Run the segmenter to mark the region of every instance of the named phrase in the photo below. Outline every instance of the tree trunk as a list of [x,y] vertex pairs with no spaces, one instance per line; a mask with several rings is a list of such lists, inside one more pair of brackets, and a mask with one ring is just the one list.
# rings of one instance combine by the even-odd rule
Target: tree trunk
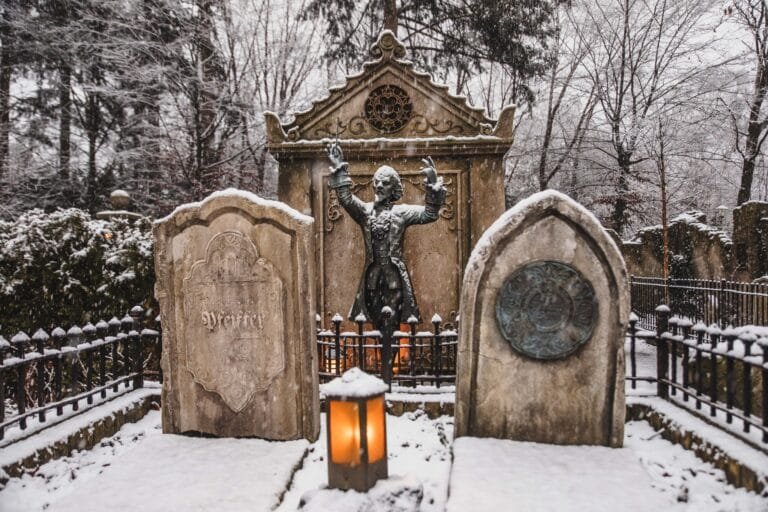
[[198,108],[197,124],[195,128],[197,141],[196,162],[199,190],[197,200],[213,189],[217,175],[214,166],[217,160],[214,147],[216,114],[215,69],[215,56],[211,39],[212,23],[211,2],[207,0],[198,1],[199,13],[197,41],[198,61],[198,96],[197,100]]
[[87,209],[93,213],[96,207],[97,185],[97,160],[98,136],[101,122],[98,98],[91,93],[88,97],[86,107],[86,132],[88,143],[88,162],[85,192],[85,200]]
[[392,31],[397,38],[398,19],[397,21],[397,9],[396,0],[385,0],[384,5],[384,29]]
[[611,223],[614,230],[621,236],[628,220],[628,204],[629,182],[628,178],[631,171],[631,155],[620,151],[618,160],[619,170],[619,175],[615,189],[615,197],[613,209],[611,216]]
[[759,63],[754,85],[753,98],[750,107],[750,111],[745,142],[745,148],[741,180],[740,186],[737,198],[737,205],[740,205],[750,200],[751,196],[751,191],[755,167],[755,162],[760,153],[760,138],[764,130],[764,128],[759,118],[762,106],[768,86],[768,71],[763,63]]
[[59,69],[60,77],[59,87],[60,111],[59,152],[59,175],[62,180],[69,180],[70,174],[70,163],[71,155],[70,150],[71,128],[72,115],[71,110],[71,67],[66,63],[62,62]]
[[547,169],[547,158],[551,143],[555,112],[553,105],[555,82],[557,71],[557,60],[552,66],[549,84],[546,125],[544,135],[538,167],[538,171],[539,189],[542,191],[548,188],[549,179]]
[[[2,33],[0,59],[0,177],[6,174],[8,167],[10,128],[10,86],[13,67],[13,57],[14,53],[11,38],[10,29],[6,28]],[[10,23],[9,14],[6,12],[4,19],[6,26]]]

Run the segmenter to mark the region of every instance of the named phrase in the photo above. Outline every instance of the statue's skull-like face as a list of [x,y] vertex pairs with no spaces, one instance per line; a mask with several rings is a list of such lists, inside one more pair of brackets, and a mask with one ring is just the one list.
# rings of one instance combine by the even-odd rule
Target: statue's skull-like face
[[396,201],[402,196],[402,186],[398,174],[393,168],[386,166],[382,166],[375,173],[373,179],[373,186],[375,197],[375,203],[379,204]]

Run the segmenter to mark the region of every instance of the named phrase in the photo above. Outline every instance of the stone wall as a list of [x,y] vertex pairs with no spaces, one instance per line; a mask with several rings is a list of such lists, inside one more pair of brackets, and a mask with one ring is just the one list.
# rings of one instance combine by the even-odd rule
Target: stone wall
[[[703,212],[690,212],[679,215],[669,222],[670,277],[688,279],[732,279],[734,271],[734,245],[731,239],[725,232],[707,224],[707,220]],[[621,246],[629,275],[648,277],[659,277],[663,275],[663,242],[662,225],[641,229],[631,241],[623,241]]]
[[756,279],[768,275],[768,202],[750,201],[733,210],[733,238],[735,257],[735,265],[734,272],[740,279],[747,280]]

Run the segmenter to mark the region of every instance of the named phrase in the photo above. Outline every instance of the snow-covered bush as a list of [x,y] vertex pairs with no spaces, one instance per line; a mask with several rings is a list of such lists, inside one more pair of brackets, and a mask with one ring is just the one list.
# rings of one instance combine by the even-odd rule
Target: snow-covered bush
[[135,304],[150,305],[154,280],[152,252],[151,221],[147,217],[130,222],[124,219],[110,220],[93,219],[87,212],[73,208],[48,213],[38,210],[30,210],[12,222],[0,222],[0,333],[7,336],[19,330],[32,331],[40,327],[47,329],[57,325],[65,327],[115,315],[121,316]]

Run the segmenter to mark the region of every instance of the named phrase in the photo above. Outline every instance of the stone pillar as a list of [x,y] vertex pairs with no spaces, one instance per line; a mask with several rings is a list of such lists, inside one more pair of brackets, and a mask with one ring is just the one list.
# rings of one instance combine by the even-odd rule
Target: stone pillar
[[313,220],[278,202],[265,200],[251,193],[231,189],[213,194],[202,202],[185,205],[157,223],[154,230],[155,244],[156,292],[163,320],[163,345],[162,366],[165,377],[162,396],[163,430],[170,433],[199,432],[218,436],[255,437],[277,440],[305,438],[313,442],[319,435],[318,377],[315,356],[315,278]]
[[552,190],[536,194],[502,215],[484,234],[470,256],[462,285],[456,400],[456,436],[492,437],[544,443],[621,446],[623,441],[624,407],[624,336],[630,308],[626,270],[619,249],[592,214],[566,196]]

